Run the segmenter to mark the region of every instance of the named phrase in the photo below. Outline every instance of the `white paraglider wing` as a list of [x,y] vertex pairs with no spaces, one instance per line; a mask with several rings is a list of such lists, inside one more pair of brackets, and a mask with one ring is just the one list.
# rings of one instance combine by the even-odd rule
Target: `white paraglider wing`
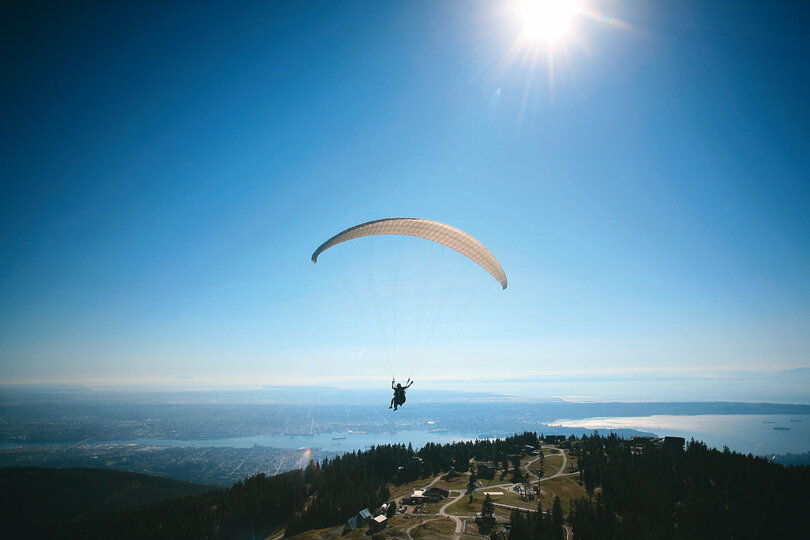
[[504,290],[507,286],[507,278],[499,262],[483,244],[468,234],[452,226],[431,220],[416,218],[387,218],[363,223],[345,230],[334,236],[322,244],[313,254],[311,258],[312,262],[316,263],[319,255],[328,248],[350,240],[367,236],[382,235],[400,235],[424,238],[448,247],[462,254],[479,265],[492,275],[501,285]]

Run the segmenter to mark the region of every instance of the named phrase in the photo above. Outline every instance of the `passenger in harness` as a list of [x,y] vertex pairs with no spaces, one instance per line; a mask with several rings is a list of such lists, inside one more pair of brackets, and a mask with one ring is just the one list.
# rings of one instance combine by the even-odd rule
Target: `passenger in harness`
[[389,408],[393,408],[394,411],[396,411],[398,407],[403,405],[406,401],[406,397],[405,390],[410,387],[414,383],[409,378],[407,381],[407,385],[403,387],[400,383],[396,383],[395,387],[395,380],[392,379],[392,384],[391,386],[394,391],[394,395],[391,401]]

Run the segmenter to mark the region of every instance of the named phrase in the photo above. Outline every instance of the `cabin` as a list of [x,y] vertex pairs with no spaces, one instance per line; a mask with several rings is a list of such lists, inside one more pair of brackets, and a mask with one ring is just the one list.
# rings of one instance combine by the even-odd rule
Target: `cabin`
[[424,492],[425,497],[428,502],[438,502],[443,499],[448,497],[450,493],[449,488],[443,484],[439,483],[432,486]]
[[477,471],[477,475],[479,478],[490,479],[494,478],[496,470],[495,464],[492,462],[476,462]]
[[564,435],[546,435],[544,439],[544,442],[550,444],[558,444],[562,443],[566,441],[566,436]]
[[380,515],[375,517],[370,521],[369,526],[369,532],[374,533],[378,532],[386,528],[388,523],[388,518],[384,515]]
[[372,517],[370,511],[366,508],[364,508],[354,516],[348,519],[346,524],[344,528],[344,534],[346,533],[362,527],[371,521]]
[[408,498],[403,499],[403,503],[410,505],[416,505],[423,504],[426,499],[424,490],[413,490],[412,494]]

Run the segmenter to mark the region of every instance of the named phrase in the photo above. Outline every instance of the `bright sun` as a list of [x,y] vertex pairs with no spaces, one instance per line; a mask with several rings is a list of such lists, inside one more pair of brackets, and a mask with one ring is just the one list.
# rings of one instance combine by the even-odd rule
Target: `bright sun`
[[575,0],[518,0],[516,5],[518,17],[523,27],[523,39],[530,42],[544,40],[550,44],[558,41],[570,31],[574,17],[580,9],[579,2]]

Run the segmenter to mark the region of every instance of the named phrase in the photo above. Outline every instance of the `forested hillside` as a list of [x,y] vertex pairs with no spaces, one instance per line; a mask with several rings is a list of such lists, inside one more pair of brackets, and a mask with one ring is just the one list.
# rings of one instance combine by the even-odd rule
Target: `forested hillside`
[[205,493],[216,488],[149,475],[101,469],[54,469],[22,467],[0,469],[0,522],[27,537],[36,538],[75,528],[84,523],[94,522],[111,513],[137,509],[164,500]]
[[570,517],[576,540],[633,538],[638,539],[732,539],[793,538],[805,537],[810,526],[810,469],[806,467],[785,467],[762,458],[708,448],[703,443],[692,441],[682,450],[653,445],[638,448],[613,435],[606,437],[596,436],[582,438],[579,464],[583,483],[593,499],[577,499]]

